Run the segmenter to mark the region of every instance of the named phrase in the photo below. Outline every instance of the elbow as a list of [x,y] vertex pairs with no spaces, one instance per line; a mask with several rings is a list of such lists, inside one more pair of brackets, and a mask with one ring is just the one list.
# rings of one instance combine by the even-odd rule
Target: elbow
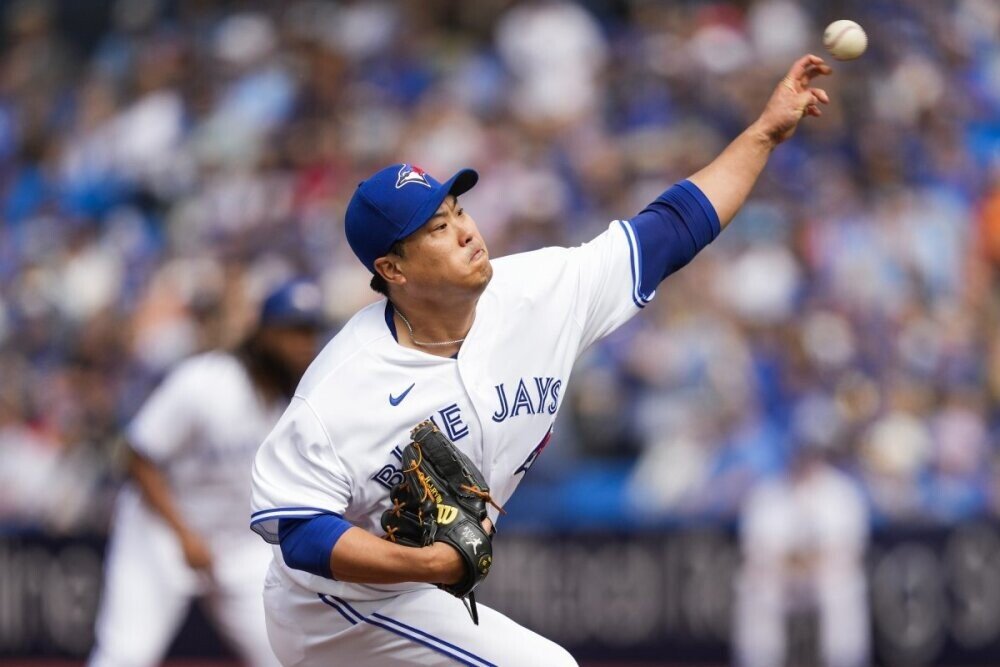
[[683,182],[673,186],[630,221],[638,244],[640,284],[643,293],[650,293],[667,276],[685,266],[705,247],[718,236],[720,229],[719,219],[708,201],[697,187],[689,182]]

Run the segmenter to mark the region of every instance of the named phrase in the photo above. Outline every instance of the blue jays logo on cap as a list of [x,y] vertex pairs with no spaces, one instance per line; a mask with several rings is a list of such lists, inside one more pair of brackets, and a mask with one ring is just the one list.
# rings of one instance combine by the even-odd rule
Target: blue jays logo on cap
[[427,178],[426,172],[421,168],[415,165],[411,165],[403,164],[399,170],[395,187],[398,189],[408,184],[415,183],[420,184],[428,188],[432,187]]
[[[374,274],[374,261],[388,253],[394,243],[406,238],[422,227],[434,214],[448,195],[459,196],[473,187],[478,179],[478,174],[470,169],[463,169],[442,184],[421,168],[409,163],[384,167],[360,184],[348,204],[345,216],[345,229],[348,242],[359,260]],[[418,184],[425,187],[405,187],[411,184]]]

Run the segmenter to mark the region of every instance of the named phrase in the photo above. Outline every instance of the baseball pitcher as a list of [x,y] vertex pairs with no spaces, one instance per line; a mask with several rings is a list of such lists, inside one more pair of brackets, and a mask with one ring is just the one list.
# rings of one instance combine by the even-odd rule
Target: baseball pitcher
[[346,235],[355,254],[373,275],[372,286],[387,298],[360,311],[323,350],[305,374],[288,409],[258,451],[253,467],[253,529],[275,546],[276,556],[266,579],[264,595],[269,638],[284,665],[440,665],[560,667],[577,664],[564,649],[489,608],[474,605],[475,587],[490,573],[492,529],[504,505],[546,445],[575,361],[586,348],[636,314],[653,298],[656,285],[714,239],[743,204],[774,147],[791,135],[804,115],[818,116],[829,96],[810,82],[830,70],[819,57],[807,56],[797,61],[774,91],[759,119],[704,169],[670,188],[632,219],[613,221],[601,235],[580,247],[544,249],[492,260],[474,221],[457,199],[477,183],[478,173],[466,168],[442,183],[411,163],[384,168],[359,185],[346,211]]

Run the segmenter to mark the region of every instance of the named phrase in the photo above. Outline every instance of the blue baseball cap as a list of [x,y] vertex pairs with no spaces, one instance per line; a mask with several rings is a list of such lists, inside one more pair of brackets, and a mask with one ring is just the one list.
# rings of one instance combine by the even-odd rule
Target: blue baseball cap
[[458,196],[470,190],[478,181],[478,173],[471,169],[462,169],[444,183],[439,182],[421,168],[411,164],[395,164],[377,172],[358,186],[348,205],[345,216],[346,235],[350,246],[361,262],[374,274],[374,260],[387,254],[394,243],[411,235],[428,221],[449,194]]
[[322,293],[316,284],[307,280],[297,279],[283,284],[274,290],[266,297],[261,306],[259,321],[259,326],[310,326],[319,329],[325,326],[326,320],[323,310]]

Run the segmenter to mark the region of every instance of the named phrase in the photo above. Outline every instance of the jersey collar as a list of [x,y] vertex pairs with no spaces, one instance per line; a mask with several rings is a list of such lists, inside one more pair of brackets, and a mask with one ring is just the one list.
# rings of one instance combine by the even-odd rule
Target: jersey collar
[[[391,302],[387,299],[384,313],[385,323],[394,339],[397,344],[399,343],[398,338],[398,334],[394,319],[394,308]],[[453,359],[458,359],[458,351],[450,357]]]

